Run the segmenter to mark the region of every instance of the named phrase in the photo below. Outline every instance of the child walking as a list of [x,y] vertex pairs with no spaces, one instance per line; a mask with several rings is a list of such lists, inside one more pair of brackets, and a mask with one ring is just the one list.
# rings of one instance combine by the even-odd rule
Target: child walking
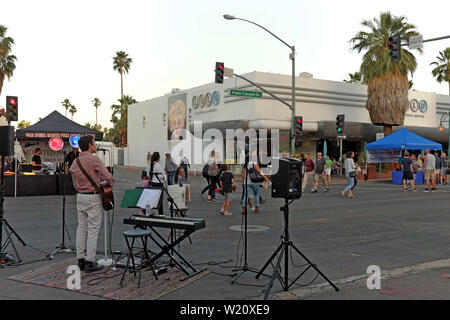
[[224,195],[224,201],[220,211],[220,213],[224,215],[225,216],[229,216],[233,214],[229,211],[229,210],[234,181],[234,176],[230,171],[229,173],[228,168],[226,164],[223,164],[221,170],[222,168],[222,174],[220,178],[220,186]]

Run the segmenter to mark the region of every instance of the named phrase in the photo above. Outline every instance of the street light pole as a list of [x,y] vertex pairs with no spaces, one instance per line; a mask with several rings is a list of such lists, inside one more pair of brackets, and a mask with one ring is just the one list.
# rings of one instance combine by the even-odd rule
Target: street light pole
[[444,128],[442,124],[445,117],[446,115],[448,118],[448,143],[447,156],[449,156],[450,154],[450,109],[448,113],[445,113],[441,116],[439,130],[442,131],[444,130]]
[[295,154],[295,118],[296,114],[295,101],[295,46],[291,46],[284,41],[266,28],[256,23],[246,19],[238,18],[228,14],[223,15],[223,17],[228,20],[239,20],[247,22],[255,25],[261,28],[276,38],[281,42],[291,49],[291,53],[289,57],[292,61],[292,110],[291,121],[290,142],[290,149],[291,154]]

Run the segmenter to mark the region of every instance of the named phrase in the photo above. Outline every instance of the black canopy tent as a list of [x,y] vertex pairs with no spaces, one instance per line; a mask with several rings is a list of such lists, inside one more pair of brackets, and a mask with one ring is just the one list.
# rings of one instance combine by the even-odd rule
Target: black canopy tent
[[17,130],[16,133],[16,139],[23,140],[49,139],[54,137],[58,137],[67,140],[73,135],[78,135],[82,136],[87,135],[92,135],[96,141],[103,141],[103,133],[79,124],[67,118],[55,110],[45,118],[33,125],[29,127]]
[[[15,137],[20,143],[29,162],[36,146],[41,148],[43,160],[52,163],[62,163],[66,154],[70,149],[69,139],[73,135],[85,136],[90,134],[97,141],[103,140],[103,133],[89,128],[79,124],[65,117],[56,110],[35,124],[29,127],[17,130]],[[29,176],[19,174],[5,178],[5,196],[36,196],[62,194],[75,194],[70,176],[65,176],[64,174],[52,175],[43,175]],[[54,151],[49,148],[49,140],[53,137],[60,138],[64,141],[64,147],[59,151]]]

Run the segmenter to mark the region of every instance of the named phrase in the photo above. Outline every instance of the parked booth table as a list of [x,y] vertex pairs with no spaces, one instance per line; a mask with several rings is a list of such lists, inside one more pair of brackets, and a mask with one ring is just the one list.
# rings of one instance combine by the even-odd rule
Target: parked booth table
[[[424,150],[428,149],[431,150],[442,150],[442,144],[433,141],[425,138],[413,133],[404,128],[380,140],[367,144],[367,147],[369,154],[371,150],[381,151],[381,155],[384,150]],[[402,171],[392,171],[392,180],[393,184],[402,184],[403,175]],[[423,184],[424,180],[423,171],[419,171],[416,175],[415,182],[417,184]],[[389,160],[383,162],[392,162],[393,159]]]
[[[39,196],[62,195],[64,190],[66,195],[71,195],[75,194],[75,191],[71,177],[68,175],[49,175],[43,174],[27,175],[17,174],[17,196]],[[15,197],[15,181],[16,177],[13,175],[5,176],[5,196],[10,197]],[[63,191],[63,185],[65,188]]]

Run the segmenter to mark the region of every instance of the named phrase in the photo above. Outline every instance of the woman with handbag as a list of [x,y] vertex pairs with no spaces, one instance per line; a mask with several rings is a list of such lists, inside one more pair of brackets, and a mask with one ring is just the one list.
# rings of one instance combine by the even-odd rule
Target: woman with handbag
[[[249,161],[247,168],[247,189],[245,189],[245,185],[246,173],[245,166],[242,171],[243,184],[243,193],[241,205],[242,207],[242,213],[245,214],[245,208],[247,200],[249,197],[250,189],[253,193],[254,197],[254,205],[255,213],[259,213],[260,195],[260,186],[261,182],[269,182],[268,177],[264,175],[257,163],[253,161]],[[251,158],[256,157],[256,151],[254,151]]]
[[343,199],[348,191],[348,197],[350,198],[354,198],[354,196],[352,192],[352,188],[354,185],[354,178],[356,177],[357,173],[355,165],[353,158],[354,156],[354,152],[350,151],[346,154],[345,164],[344,162],[345,168],[345,174],[347,178],[348,182],[348,184],[344,190],[340,193]]

